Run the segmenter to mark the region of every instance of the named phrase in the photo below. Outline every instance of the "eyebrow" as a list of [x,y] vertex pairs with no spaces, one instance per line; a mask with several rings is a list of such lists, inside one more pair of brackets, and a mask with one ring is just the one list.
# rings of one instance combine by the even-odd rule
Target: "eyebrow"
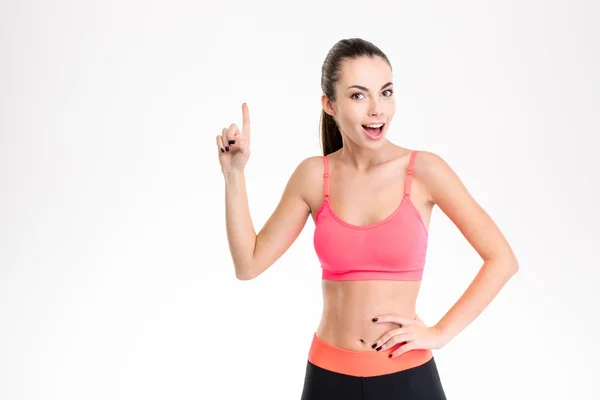
[[[349,86],[347,89],[353,88],[357,88],[368,92],[369,90],[369,89],[363,86],[357,85],[351,85],[353,86]],[[387,87],[394,84],[391,82],[389,82],[385,84],[381,87],[381,91],[382,90]]]

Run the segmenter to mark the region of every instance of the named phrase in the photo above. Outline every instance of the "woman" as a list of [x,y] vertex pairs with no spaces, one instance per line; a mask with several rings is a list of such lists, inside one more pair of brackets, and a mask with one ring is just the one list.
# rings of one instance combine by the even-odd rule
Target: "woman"
[[[323,313],[309,350],[302,400],[446,399],[431,350],[441,348],[478,316],[518,268],[517,261],[509,245],[493,221],[471,196],[454,172],[441,157],[431,152],[411,150],[395,145],[385,138],[395,112],[391,65],[385,54],[371,43],[361,39],[345,39],[337,43],[329,52],[322,68],[322,110],[321,130],[324,155],[305,158],[295,169],[274,212],[257,235],[254,231],[245,190],[244,169],[250,154],[250,120],[247,104],[242,104],[243,126],[241,132],[233,123],[216,138],[222,171],[226,181],[226,228],[237,279],[255,279],[277,260],[293,243],[303,228],[310,214],[315,222],[314,245],[322,267]],[[416,315],[415,308],[426,257],[430,217],[436,204],[455,224],[484,260],[481,270],[463,295],[436,325],[428,326]]]

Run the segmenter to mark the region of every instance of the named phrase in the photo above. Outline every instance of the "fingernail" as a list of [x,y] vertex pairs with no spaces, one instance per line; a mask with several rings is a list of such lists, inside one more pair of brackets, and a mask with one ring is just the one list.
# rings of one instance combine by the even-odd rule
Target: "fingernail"
[[227,146],[225,147],[226,151],[229,151],[229,146]]
[[235,144],[235,140],[230,140],[227,142],[231,145]]
[[378,351],[380,351],[382,347],[383,346],[379,346],[379,347],[375,349]]
[[225,151],[223,148],[219,149],[222,150],[220,151],[224,153]]
[[388,358],[392,358],[392,354],[390,353],[388,356]]
[[377,343],[376,343],[372,345],[372,349],[373,348],[377,347]]
[[373,320],[371,321],[375,322],[379,319],[377,318],[373,318]]

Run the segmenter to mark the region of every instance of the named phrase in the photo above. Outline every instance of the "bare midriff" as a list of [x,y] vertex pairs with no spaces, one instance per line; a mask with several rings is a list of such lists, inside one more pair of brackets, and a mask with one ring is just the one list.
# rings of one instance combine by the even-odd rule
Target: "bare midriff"
[[357,351],[377,351],[370,346],[388,331],[400,327],[395,323],[375,323],[371,320],[377,316],[387,314],[394,314],[412,319],[416,319],[416,302],[420,287],[422,281],[388,281],[382,280],[360,281],[340,281],[322,280],[323,302],[323,310],[322,317],[316,332],[317,337],[328,343],[345,349]]

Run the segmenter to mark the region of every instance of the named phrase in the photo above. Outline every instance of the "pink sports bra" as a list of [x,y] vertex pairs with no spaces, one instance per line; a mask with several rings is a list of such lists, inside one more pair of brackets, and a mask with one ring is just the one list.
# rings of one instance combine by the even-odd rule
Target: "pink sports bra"
[[322,279],[327,280],[421,280],[426,259],[428,240],[428,232],[418,211],[410,199],[410,187],[413,174],[413,165],[416,151],[412,151],[410,157],[406,175],[404,196],[396,210],[382,221],[367,225],[352,225],[338,217],[332,207],[329,198],[329,182],[328,157],[324,155],[324,198],[321,206],[315,215],[314,247],[322,268]]

